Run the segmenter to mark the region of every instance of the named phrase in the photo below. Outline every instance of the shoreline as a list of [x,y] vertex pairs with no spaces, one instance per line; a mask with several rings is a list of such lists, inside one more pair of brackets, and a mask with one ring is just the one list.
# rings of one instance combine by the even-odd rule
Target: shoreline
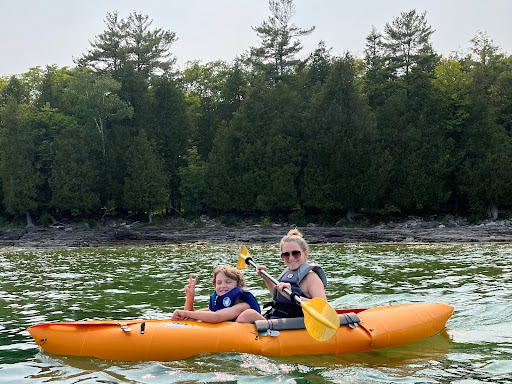
[[[189,244],[277,244],[292,226],[287,225],[273,224],[267,226],[253,225],[238,227],[229,227],[218,224],[205,225],[200,227],[170,226],[163,228],[147,226],[135,227],[127,225],[113,226],[102,226],[92,229],[87,228],[84,224],[71,224],[54,227],[38,227],[23,229],[0,230],[0,249],[66,249],[90,247],[127,246],[157,246]],[[389,243],[508,242],[512,242],[512,223],[507,220],[491,221],[475,225],[456,225],[448,226],[414,222],[403,223],[392,226],[386,225],[365,228],[357,227],[328,227],[314,226],[298,227],[309,244]]]

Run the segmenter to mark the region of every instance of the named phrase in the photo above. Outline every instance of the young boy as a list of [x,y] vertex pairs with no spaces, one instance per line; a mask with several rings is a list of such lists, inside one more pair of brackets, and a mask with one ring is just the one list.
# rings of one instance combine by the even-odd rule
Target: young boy
[[189,283],[184,288],[186,296],[186,300],[184,310],[175,310],[171,320],[185,320],[192,319],[210,323],[217,323],[225,321],[234,321],[245,310],[251,308],[261,314],[260,308],[254,296],[249,292],[243,290],[245,281],[241,271],[231,266],[227,265],[215,268],[213,272],[213,284],[215,288],[215,292],[210,296],[209,308],[194,310],[195,287],[198,280],[197,275],[194,280],[190,274],[189,279]]

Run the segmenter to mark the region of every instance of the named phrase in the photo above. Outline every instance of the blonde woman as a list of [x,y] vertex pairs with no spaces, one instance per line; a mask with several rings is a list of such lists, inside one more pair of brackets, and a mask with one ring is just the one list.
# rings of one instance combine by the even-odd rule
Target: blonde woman
[[236,322],[253,322],[257,320],[276,318],[303,317],[302,308],[293,301],[283,290],[287,288],[300,297],[301,300],[306,301],[316,297],[326,300],[325,288],[327,284],[325,273],[320,266],[313,262],[308,262],[308,256],[309,248],[301,233],[297,229],[289,230],[287,235],[282,238],[280,243],[281,257],[287,268],[281,274],[278,279],[279,284],[276,285],[260,273],[261,270],[267,270],[266,266],[262,265],[257,265],[257,271],[263,279],[273,299],[271,309],[263,315],[252,309],[247,309],[238,316]]

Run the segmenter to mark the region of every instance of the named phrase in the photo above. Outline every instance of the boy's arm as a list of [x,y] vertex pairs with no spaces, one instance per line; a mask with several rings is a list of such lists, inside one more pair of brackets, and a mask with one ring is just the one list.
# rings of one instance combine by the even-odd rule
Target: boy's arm
[[177,310],[174,312],[172,320],[182,320],[189,319],[200,320],[204,322],[213,323],[219,323],[225,321],[230,321],[235,319],[245,310],[250,308],[250,305],[248,303],[242,302],[231,307],[222,309],[214,312],[207,310],[192,311],[184,310]]

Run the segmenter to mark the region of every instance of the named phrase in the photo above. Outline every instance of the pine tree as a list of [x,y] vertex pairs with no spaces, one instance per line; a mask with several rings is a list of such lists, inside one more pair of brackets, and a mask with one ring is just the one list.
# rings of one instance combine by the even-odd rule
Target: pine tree
[[91,47],[86,54],[84,54],[74,61],[80,66],[86,66],[90,67],[96,71],[103,72],[114,73],[115,74],[128,59],[128,51],[125,43],[127,26],[125,21],[119,18],[119,14],[116,10],[115,12],[107,12],[105,20],[106,30],[102,33],[95,37],[94,41],[90,43]]
[[316,28],[314,26],[307,29],[302,29],[290,23],[295,13],[295,6],[292,0],[269,0],[269,6],[271,14],[267,20],[257,27],[252,27],[262,41],[260,47],[251,47],[250,52],[250,61],[257,69],[261,70],[276,83],[280,80],[285,79],[286,75],[295,72],[300,61],[294,56],[301,51],[302,46],[298,38],[308,35]]

